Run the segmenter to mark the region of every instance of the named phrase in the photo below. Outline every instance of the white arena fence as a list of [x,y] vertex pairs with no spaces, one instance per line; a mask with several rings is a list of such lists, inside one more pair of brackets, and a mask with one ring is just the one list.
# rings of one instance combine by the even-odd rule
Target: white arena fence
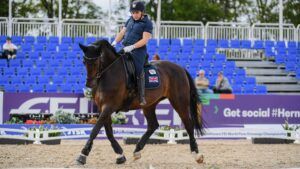
[[[93,128],[79,128],[65,129],[61,129],[46,131],[41,131],[38,129],[32,130],[22,129],[18,129],[0,128],[0,139],[3,138],[15,139],[32,141],[36,144],[41,144],[41,141],[61,139],[85,139],[89,138],[89,133]],[[273,128],[266,128],[262,129],[254,128],[210,128],[206,130],[206,134],[200,138],[246,138],[278,138],[282,139],[295,140],[294,144],[295,143],[300,144],[300,130],[295,131],[277,130]],[[173,130],[175,129],[168,130],[164,130],[158,129],[151,137],[152,139],[165,140],[170,144],[176,144],[176,141],[189,139],[186,130]],[[114,136],[118,138],[140,138],[146,131],[146,129],[136,128],[113,128]],[[103,129],[98,134],[97,138],[106,138],[106,135]],[[61,133],[59,136],[49,137],[49,133],[57,133],[57,132]],[[286,135],[290,132],[290,136]]]
[[[250,24],[246,23],[224,22],[207,22],[205,26],[202,22],[180,21],[161,21],[160,24],[153,22],[154,29],[153,38],[161,39],[164,38],[181,38],[204,39],[210,39],[241,40],[280,40],[280,28],[278,23],[256,23],[251,26]],[[11,35],[22,36],[56,36],[60,37],[64,36],[75,37],[83,37],[94,36],[99,37],[103,36],[108,37],[113,37],[121,29],[125,22],[124,20],[113,21],[92,19],[64,19],[60,22],[58,19],[40,18],[13,18],[10,26],[8,18],[2,17],[0,20],[0,31],[1,35],[8,35],[11,31]],[[284,41],[300,41],[300,29],[299,24],[296,28],[293,24],[283,24],[282,36]]]

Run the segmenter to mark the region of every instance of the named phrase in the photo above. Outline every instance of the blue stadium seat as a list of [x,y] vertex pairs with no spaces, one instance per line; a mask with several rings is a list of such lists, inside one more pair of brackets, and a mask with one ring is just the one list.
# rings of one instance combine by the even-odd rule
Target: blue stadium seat
[[295,48],[288,48],[288,55],[297,55],[297,49]]
[[58,84],[59,85],[64,83],[64,76],[58,75],[54,75],[56,76],[52,76],[52,80],[53,84]]
[[266,45],[265,52],[265,56],[268,57],[274,57],[275,55],[274,50],[273,52],[273,47],[267,47]]
[[286,48],[285,42],[283,41],[277,41],[276,44],[276,48]]
[[259,85],[255,87],[257,89],[255,90],[256,92],[254,93],[259,94],[267,94],[267,87],[263,85]]
[[48,66],[48,60],[47,59],[43,59],[41,60],[37,60],[35,64],[37,68],[43,68]]
[[182,53],[187,53],[191,54],[193,50],[193,47],[191,46],[183,46],[182,49]]
[[281,64],[285,63],[285,57],[286,59],[285,55],[277,55],[275,58],[275,63],[277,64]]
[[95,37],[87,37],[86,39],[86,43],[89,44],[90,44],[96,41],[98,39]]
[[175,53],[179,53],[181,49],[180,46],[175,46],[171,45],[170,50],[170,52]]
[[286,65],[285,69],[287,72],[291,72],[296,71],[297,67],[298,66],[294,63],[296,62],[290,61],[288,62],[286,62],[285,67]]
[[222,62],[226,61],[226,55],[224,54],[215,54],[215,58],[213,58],[217,61],[222,61]]
[[56,45],[58,44],[52,43],[48,44],[46,47],[46,51],[52,52],[56,52],[57,51],[56,47],[58,47]]
[[52,76],[55,75],[56,70],[55,72],[56,69],[53,67],[49,67],[46,69],[44,69],[44,74],[48,76]]
[[49,84],[45,86],[47,87],[45,88],[46,92],[51,93],[56,93],[58,90],[57,91],[58,87],[58,86],[54,84],[52,85]]
[[201,55],[205,54],[204,53],[204,48],[201,46],[194,46],[194,51],[193,49],[194,54]]
[[159,46],[164,46],[164,49],[165,47],[170,45],[170,40],[168,39],[159,39]]
[[54,44],[56,46],[59,42],[59,38],[56,36],[50,36],[48,42],[50,44]]
[[24,76],[24,83],[30,85],[36,85],[37,84],[36,77],[37,76]]
[[0,68],[5,67],[9,66],[8,65],[8,61],[5,59],[0,59]]
[[285,55],[286,53],[286,49],[281,47],[278,47],[277,50],[277,55]]
[[246,72],[245,69],[241,68],[237,68],[239,69],[235,69],[235,76],[240,77],[245,77],[246,76]]
[[215,54],[216,52],[216,47],[212,46],[207,46],[206,49],[206,54]]
[[235,85],[243,85],[245,80],[245,78],[244,77],[236,76],[233,80]]
[[[77,84],[78,82],[77,81],[77,77],[75,76],[70,76],[66,78],[66,84]],[[71,73],[72,75],[72,71],[71,69]],[[79,72],[78,70],[77,72]]]
[[49,64],[50,67],[60,67],[61,63],[61,60],[57,59],[53,59]]
[[39,67],[35,68],[30,68],[30,75],[33,76],[40,76],[42,73],[42,69]]
[[73,42],[73,41],[72,37],[62,37],[61,42],[61,44],[72,44]]
[[84,37],[75,37],[74,40],[74,44],[76,44],[78,46],[79,43],[84,44],[85,42],[85,41]]
[[25,67],[29,68],[34,66],[34,64],[32,60],[28,59],[24,60],[22,62],[23,67]]
[[225,39],[221,39],[220,41],[219,39],[218,46],[220,48],[229,48],[229,41]]
[[18,51],[16,55],[16,58],[19,59],[26,59],[26,53],[21,51]]
[[31,86],[27,84],[23,84],[25,85],[19,85],[18,90],[18,92],[26,92],[27,93],[31,91]]
[[266,42],[265,40],[265,48],[268,48],[266,47],[270,48],[274,47],[274,41],[267,40]]
[[64,84],[66,85],[62,85],[60,88],[62,93],[73,93],[73,86],[69,84]]
[[256,83],[256,78],[254,77],[248,77],[245,79],[245,83],[248,85],[255,85]]
[[77,53],[73,51],[68,51],[66,55],[66,59],[73,59],[77,58]]
[[23,40],[21,36],[13,36],[11,37],[12,43],[13,43],[17,45],[21,45],[19,44],[23,43]]
[[22,44],[21,47],[21,51],[25,52],[29,52],[33,50],[32,49],[31,44],[25,43],[26,44]]
[[44,85],[42,84],[35,84],[37,85],[32,85],[32,91],[35,93],[43,93],[44,91]]
[[251,41],[249,40],[242,40],[241,43],[241,48],[246,49],[251,49],[252,48]]
[[75,51],[81,51],[81,50],[78,44],[74,43],[72,46],[72,50]]
[[72,59],[68,59],[66,60],[62,60],[61,65],[63,68],[68,68],[73,67],[73,60]]
[[43,51],[45,52],[41,52],[41,59],[52,59],[52,52],[48,51]]
[[5,68],[4,71],[4,75],[7,76],[11,76],[15,75],[15,68]]
[[[212,47],[216,48],[217,46],[217,40],[213,39],[209,39],[208,38],[206,47]],[[203,41],[204,41],[204,40],[203,39]]]
[[37,44],[43,44],[47,43],[47,38],[44,36],[37,36],[36,40],[37,38]]
[[81,84],[75,84],[74,86],[73,84],[74,93],[83,93],[83,88],[85,88],[85,86]]
[[158,48],[158,52],[161,53],[167,53],[168,51],[168,46],[164,45],[160,45]]
[[11,80],[11,84],[19,84],[17,85],[21,84],[22,86],[23,82],[23,77],[21,76],[12,76]]
[[191,39],[183,39],[183,46],[193,46],[193,40]]
[[8,76],[1,76],[0,81],[0,86],[4,86],[8,84],[9,84],[10,81]]
[[255,86],[253,85],[247,85],[243,87],[243,93],[246,94],[254,94],[254,90]]
[[254,43],[253,48],[256,49],[264,49],[264,42],[260,40],[258,40],[254,41]]
[[152,46],[157,47],[157,39],[152,39],[154,38],[150,39],[149,38],[148,45],[148,46]]
[[232,48],[239,49],[240,47],[240,40],[231,40],[230,47]]
[[9,85],[5,85],[5,91],[8,92],[14,92],[12,93],[17,92],[17,90],[18,86],[13,84],[7,84]]
[[22,60],[15,59],[13,60],[9,60],[9,66],[11,67],[15,67],[16,68],[21,67],[21,63],[19,62]]
[[60,67],[57,71],[57,75],[62,76],[68,76],[69,74],[69,69],[67,69],[63,67],[61,69]]
[[181,47],[181,43],[180,39],[171,39],[171,46],[174,46]]
[[34,50],[35,52],[39,52],[44,51],[44,44],[38,43],[34,45]]
[[298,66],[298,69],[296,71],[296,78],[299,79],[300,79],[300,68]]
[[6,36],[2,35],[0,37],[0,43],[3,44],[6,42]]
[[69,51],[69,44],[68,43],[64,43],[60,45],[59,46],[59,51]]
[[35,38],[32,36],[24,36],[24,43],[28,44],[32,44],[35,43]]
[[49,84],[50,80],[51,79],[47,76],[38,76],[37,81],[39,84]]
[[297,43],[294,41],[288,41],[288,48],[297,48]]
[[26,74],[26,76],[31,73],[29,72],[28,68],[18,68],[16,69],[17,71],[17,75],[20,76],[25,76]]
[[242,86],[240,85],[234,85],[232,88],[234,94],[242,94]]
[[225,64],[225,68],[228,69],[235,69],[235,62],[233,61],[227,61]]
[[201,55],[202,56],[203,55],[195,53],[193,54],[192,54],[190,58],[192,62],[197,62],[197,63],[201,61],[202,59]]
[[31,52],[28,54],[28,58],[31,59],[35,59],[35,60],[39,59],[39,52],[37,52],[33,51],[35,52]]

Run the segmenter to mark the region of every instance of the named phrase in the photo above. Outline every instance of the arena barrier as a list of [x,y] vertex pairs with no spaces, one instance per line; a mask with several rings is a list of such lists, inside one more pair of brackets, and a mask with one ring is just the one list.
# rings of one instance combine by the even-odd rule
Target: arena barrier
[[[89,138],[89,134],[92,128],[80,128],[64,129],[60,129],[48,131],[40,131],[40,129],[31,130],[23,129],[18,129],[0,128],[0,139],[3,138],[15,139],[33,141],[34,144],[41,144],[41,141],[45,141],[61,139],[85,139]],[[206,130],[206,135],[199,137],[203,139],[214,138],[259,138],[261,137],[266,138],[266,134],[268,138],[277,138],[291,140],[295,140],[295,143],[300,144],[300,131],[271,130],[267,128],[266,129],[248,128],[210,128]],[[185,130],[173,130],[175,129],[167,130],[163,130],[159,129],[150,137],[153,139],[160,140],[164,140],[168,141],[168,144],[176,144],[176,141],[184,140],[188,140],[189,138]],[[142,134],[146,132],[146,129],[134,128],[113,128],[115,138],[141,138]],[[103,129],[98,134],[97,138],[106,138],[106,135]],[[58,136],[49,137],[50,133],[62,133]],[[290,134],[290,136],[287,135]]]

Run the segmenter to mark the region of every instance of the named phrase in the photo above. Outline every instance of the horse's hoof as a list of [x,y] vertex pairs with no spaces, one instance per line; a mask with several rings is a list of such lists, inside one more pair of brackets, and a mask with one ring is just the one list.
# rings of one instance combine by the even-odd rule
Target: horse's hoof
[[86,156],[81,154],[81,156],[80,154],[76,160],[77,164],[78,165],[82,165],[86,164]]
[[137,160],[141,158],[141,152],[134,152],[133,154],[134,160]]
[[126,162],[126,157],[123,155],[122,155],[116,159],[116,164],[122,164]]
[[204,162],[204,156],[201,154],[197,154],[197,156],[195,158],[196,162],[200,164]]

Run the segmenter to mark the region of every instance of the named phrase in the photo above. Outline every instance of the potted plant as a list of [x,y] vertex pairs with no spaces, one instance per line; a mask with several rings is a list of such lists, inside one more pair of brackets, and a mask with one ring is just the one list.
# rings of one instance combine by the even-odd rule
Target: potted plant
[[285,123],[282,125],[283,129],[287,131],[287,137],[291,137],[291,131],[295,131],[299,129],[300,127],[300,126],[290,126],[287,119],[286,121],[285,119]]

